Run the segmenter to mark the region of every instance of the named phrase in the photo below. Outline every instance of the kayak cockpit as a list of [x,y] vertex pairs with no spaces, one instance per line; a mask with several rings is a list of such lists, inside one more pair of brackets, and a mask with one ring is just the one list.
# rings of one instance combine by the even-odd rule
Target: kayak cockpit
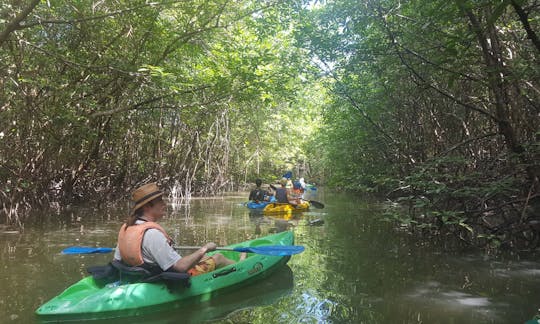
[[87,268],[87,270],[98,284],[108,285],[116,283],[116,284],[141,282],[148,283],[163,281],[169,285],[180,284],[186,287],[190,287],[190,275],[186,273],[163,271],[158,272],[149,270],[143,267],[134,267],[126,265],[120,261],[114,260],[103,266],[94,266]]

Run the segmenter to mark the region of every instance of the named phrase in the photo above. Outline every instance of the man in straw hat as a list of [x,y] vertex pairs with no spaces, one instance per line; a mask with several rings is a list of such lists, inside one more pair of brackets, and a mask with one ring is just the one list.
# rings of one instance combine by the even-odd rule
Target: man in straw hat
[[[165,214],[166,205],[162,198],[163,193],[158,187],[156,183],[149,183],[136,189],[132,195],[134,206],[126,222],[120,229],[118,237],[118,244],[114,258],[130,266],[140,266],[152,272],[170,271],[187,272],[193,276],[211,271],[224,266],[235,263],[235,261],[226,258],[220,253],[208,257],[205,253],[216,250],[216,244],[212,242],[206,244],[190,255],[180,256],[172,246],[173,242],[165,230],[157,223]],[[240,258],[245,258],[245,252]]]

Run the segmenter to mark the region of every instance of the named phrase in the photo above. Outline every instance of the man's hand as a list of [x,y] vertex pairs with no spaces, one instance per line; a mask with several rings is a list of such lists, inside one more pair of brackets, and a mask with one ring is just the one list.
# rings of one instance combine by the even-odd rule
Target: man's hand
[[217,246],[214,242],[210,242],[208,243],[204,246],[208,252],[216,250]]

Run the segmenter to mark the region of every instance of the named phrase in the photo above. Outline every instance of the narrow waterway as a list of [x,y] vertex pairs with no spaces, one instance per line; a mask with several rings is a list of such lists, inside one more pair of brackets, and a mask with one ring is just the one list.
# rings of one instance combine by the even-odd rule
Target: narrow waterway
[[[199,245],[209,240],[224,245],[288,229],[295,231],[296,244],[306,246],[306,252],[292,257],[288,264],[263,281],[217,296],[206,302],[188,305],[183,308],[142,318],[128,318],[125,323],[427,323],[523,323],[535,315],[540,304],[540,263],[537,256],[511,254],[500,256],[489,256],[480,251],[445,251],[431,244],[420,244],[406,234],[393,232],[387,223],[380,222],[382,205],[344,194],[319,192],[313,199],[325,203],[325,209],[314,209],[289,219],[265,217],[249,211],[242,203],[246,201],[247,193],[230,194],[221,198],[192,199],[189,204],[169,205],[169,215],[162,222],[178,245]],[[106,264],[113,255],[62,255],[60,251],[69,246],[79,245],[105,247],[114,247],[118,229],[127,211],[127,205],[98,209],[81,206],[55,214],[42,215],[42,221],[28,224],[22,233],[0,230],[1,263],[0,274],[0,323],[28,323],[37,322],[34,312],[37,307],[86,275],[86,266]]]

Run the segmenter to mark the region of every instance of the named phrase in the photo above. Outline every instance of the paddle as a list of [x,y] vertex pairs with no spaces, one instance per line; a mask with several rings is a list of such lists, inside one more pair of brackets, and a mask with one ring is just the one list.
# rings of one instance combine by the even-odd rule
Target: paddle
[[[304,246],[295,246],[276,245],[272,246],[243,247],[229,248],[219,247],[215,250],[227,251],[244,252],[274,256],[285,256],[297,254],[302,252],[305,250]],[[66,248],[62,252],[62,254],[82,254],[105,253],[109,253],[113,251],[113,248],[95,247],[75,246]],[[189,246],[179,246],[174,249],[197,249],[201,247]]]
[[322,203],[317,201],[312,200],[308,200],[312,206],[313,206],[318,209],[321,209],[325,207],[326,206]]
[[109,253],[113,251],[115,249],[106,247],[98,248],[100,247],[94,248],[95,247],[77,246],[72,246],[65,249],[60,253],[65,254],[88,254],[97,253],[95,254],[102,253]]

